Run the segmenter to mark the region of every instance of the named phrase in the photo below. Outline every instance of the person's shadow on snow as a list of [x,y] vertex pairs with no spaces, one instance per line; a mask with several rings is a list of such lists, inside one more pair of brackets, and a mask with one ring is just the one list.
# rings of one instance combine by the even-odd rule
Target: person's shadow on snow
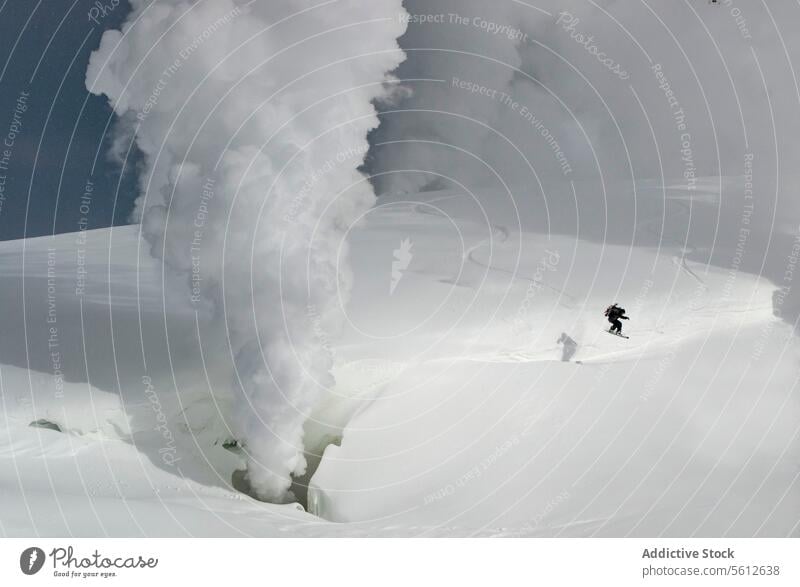
[[563,332],[557,341],[557,343],[562,344],[562,351],[561,362],[569,362],[576,352],[578,346],[577,342],[568,335]]

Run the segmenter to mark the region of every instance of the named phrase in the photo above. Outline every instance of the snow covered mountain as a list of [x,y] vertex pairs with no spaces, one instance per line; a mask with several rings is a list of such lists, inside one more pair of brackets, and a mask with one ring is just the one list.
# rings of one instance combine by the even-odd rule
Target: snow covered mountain
[[[189,279],[174,284],[142,246],[138,226],[0,243],[0,296],[5,310],[0,341],[0,532],[6,535],[213,536],[501,535],[572,536],[799,536],[797,368],[798,346],[789,325],[772,315],[774,285],[749,273],[692,262],[685,247],[666,242],[636,247],[549,233],[542,218],[504,204],[501,196],[450,191],[383,197],[348,233],[354,288],[345,313],[346,332],[333,333],[320,322],[316,333],[334,357],[336,383],[306,423],[307,477],[295,481],[294,493],[303,504],[273,505],[250,498],[242,478],[242,451],[230,429],[232,362],[222,319],[190,301]],[[628,309],[627,341],[607,334],[602,310],[615,300]]]

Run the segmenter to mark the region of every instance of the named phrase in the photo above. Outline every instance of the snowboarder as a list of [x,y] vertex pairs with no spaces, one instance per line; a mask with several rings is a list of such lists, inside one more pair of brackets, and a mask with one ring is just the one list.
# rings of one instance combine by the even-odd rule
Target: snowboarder
[[605,316],[612,325],[608,332],[619,335],[621,336],[622,324],[620,320],[627,320],[630,318],[625,315],[625,310],[615,303],[605,309]]

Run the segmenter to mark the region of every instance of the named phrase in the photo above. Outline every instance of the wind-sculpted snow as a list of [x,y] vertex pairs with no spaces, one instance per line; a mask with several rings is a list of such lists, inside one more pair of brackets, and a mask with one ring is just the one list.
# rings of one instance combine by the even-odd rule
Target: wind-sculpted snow
[[234,432],[247,452],[249,481],[261,499],[286,501],[292,476],[304,473],[303,424],[321,389],[331,385],[332,358],[321,334],[337,332],[336,308],[349,289],[347,266],[337,264],[343,232],[374,200],[372,188],[358,170],[367,150],[367,132],[379,123],[372,102],[387,95],[387,74],[404,58],[395,40],[405,29],[401,0],[323,3],[298,1],[220,0],[205,2],[132,0],[133,9],[121,31],[107,31],[89,66],[86,83],[90,92],[107,95],[120,119],[114,153],[126,152],[125,139],[132,136],[144,156],[136,214],[154,256],[161,258],[169,271],[187,275],[185,302],[199,310],[210,306],[226,331],[236,368]]
[[[713,536],[796,535],[797,497],[791,490],[796,474],[789,455],[797,453],[797,342],[789,327],[771,314],[771,286],[766,280],[688,261],[675,247],[654,248],[614,246],[528,232],[497,231],[511,219],[495,193],[415,193],[413,205],[384,197],[369,226],[353,233],[352,257],[356,278],[349,315],[351,325],[339,345],[348,351],[338,368],[351,389],[362,389],[362,408],[346,419],[340,442],[328,447],[309,488],[309,509],[328,520],[415,528],[415,534],[453,533],[554,536]],[[415,257],[392,296],[383,291],[399,226],[414,246]],[[623,324],[629,341],[605,333],[604,306],[615,300],[623,302],[631,318]],[[376,306],[385,310],[380,319],[385,340],[375,340]],[[373,277],[380,254],[385,260],[385,281]],[[454,222],[463,241],[441,237]],[[377,393],[365,386],[372,379],[381,383]],[[437,207],[439,214],[424,214],[425,204]],[[459,279],[441,279],[456,271]]]

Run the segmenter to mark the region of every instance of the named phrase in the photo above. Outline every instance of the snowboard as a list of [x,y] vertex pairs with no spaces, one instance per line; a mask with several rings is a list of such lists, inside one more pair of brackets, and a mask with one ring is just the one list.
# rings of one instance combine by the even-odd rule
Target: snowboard
[[631,338],[630,337],[622,334],[618,334],[610,331],[608,330],[604,330],[604,332],[608,333],[615,336],[627,339]]

